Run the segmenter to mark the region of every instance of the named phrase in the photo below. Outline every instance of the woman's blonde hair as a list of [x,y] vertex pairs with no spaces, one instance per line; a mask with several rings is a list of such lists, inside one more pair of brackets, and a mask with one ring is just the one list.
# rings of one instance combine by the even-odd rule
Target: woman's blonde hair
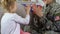
[[14,5],[14,4],[16,0],[2,0],[1,2],[4,9],[9,10],[10,10],[10,6]]

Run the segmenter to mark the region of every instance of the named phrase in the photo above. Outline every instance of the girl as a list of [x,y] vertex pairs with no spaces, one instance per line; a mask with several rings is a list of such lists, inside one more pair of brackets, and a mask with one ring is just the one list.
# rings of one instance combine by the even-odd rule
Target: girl
[[26,10],[26,15],[27,13],[26,18],[23,18],[15,13],[15,12],[17,8],[16,4],[16,0],[2,0],[2,5],[5,10],[6,8],[6,14],[5,12],[1,20],[1,34],[20,34],[20,24],[29,24],[30,17],[29,13],[30,11],[30,7],[31,6],[27,5]]

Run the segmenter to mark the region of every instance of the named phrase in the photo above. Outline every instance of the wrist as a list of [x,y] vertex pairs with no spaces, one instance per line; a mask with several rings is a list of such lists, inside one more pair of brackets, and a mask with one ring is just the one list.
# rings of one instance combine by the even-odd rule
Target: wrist
[[29,15],[29,12],[25,13],[28,15]]

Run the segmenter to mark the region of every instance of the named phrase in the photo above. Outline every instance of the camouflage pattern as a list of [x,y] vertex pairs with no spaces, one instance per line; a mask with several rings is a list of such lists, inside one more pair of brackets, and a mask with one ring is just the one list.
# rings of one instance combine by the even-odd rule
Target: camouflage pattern
[[42,18],[44,17],[41,18],[35,14],[31,13],[31,17],[30,26],[30,30],[32,31],[29,31],[33,34],[44,34],[45,30],[44,31],[45,27],[45,22]]
[[[48,5],[47,6],[45,10],[44,14],[46,17],[48,21],[46,25],[46,27],[50,26],[50,30],[46,31],[45,34],[59,34],[59,32],[55,32],[53,31],[57,29],[55,25],[53,24],[54,22],[55,17],[54,19],[55,16],[60,16],[60,5],[57,3],[54,2]],[[58,22],[55,22],[55,24],[59,24],[60,25],[60,21],[56,21]],[[60,26],[59,26],[59,27],[60,27]]]
[[[35,14],[31,13],[31,20],[29,26],[30,24],[29,29],[30,27],[29,32],[32,34],[59,34],[59,32],[56,32],[53,30],[58,29],[54,26],[56,25],[53,25],[55,17],[54,19],[55,16],[60,16],[60,5],[57,3],[54,2],[46,6],[43,10],[44,16],[42,17],[40,17]],[[60,25],[60,21],[56,21],[58,22],[54,22],[57,23]],[[49,28],[48,29],[48,27],[49,27]]]
[[[44,12],[43,10],[44,16],[42,17],[38,17],[37,15],[33,14],[31,20],[31,26],[30,24],[31,27],[29,28],[33,29],[31,31],[32,33],[35,32],[34,34],[37,34],[35,33],[40,34],[44,34],[44,33],[48,34],[49,31],[49,34],[52,33],[50,34],[54,34],[55,33],[56,34],[60,34],[58,32],[54,32],[54,31],[56,28],[53,24],[55,18],[53,17],[57,16],[60,16],[60,5],[54,2],[48,5],[47,6],[45,10]],[[60,20],[59,22],[58,20],[57,23],[59,23],[60,26]],[[50,27],[47,29],[47,28],[49,25]],[[53,33],[52,32],[53,30]],[[56,23],[56,22],[55,22],[55,23]]]
[[59,32],[50,31],[46,31],[46,33],[44,34],[59,34]]

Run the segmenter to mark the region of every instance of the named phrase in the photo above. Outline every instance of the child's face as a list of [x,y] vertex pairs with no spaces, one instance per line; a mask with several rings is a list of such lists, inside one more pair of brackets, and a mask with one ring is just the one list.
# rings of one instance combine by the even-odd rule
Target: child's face
[[11,9],[11,12],[15,12],[17,8],[17,5],[15,1],[14,5],[12,5],[10,9]]

